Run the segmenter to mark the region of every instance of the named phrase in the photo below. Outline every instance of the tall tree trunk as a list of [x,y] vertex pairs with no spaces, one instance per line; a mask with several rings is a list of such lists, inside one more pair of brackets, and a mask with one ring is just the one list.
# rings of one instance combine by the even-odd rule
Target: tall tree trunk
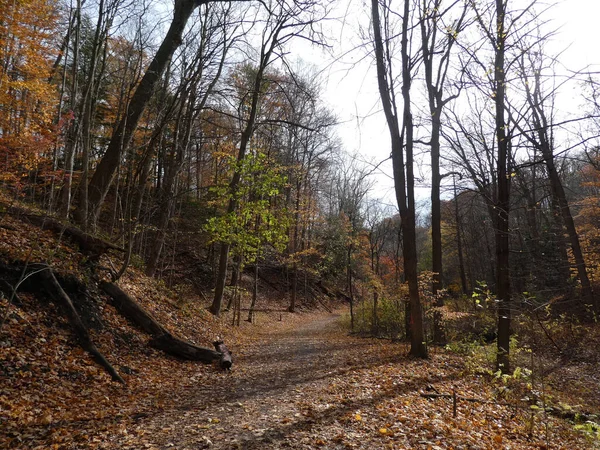
[[67,173],[67,180],[62,192],[62,204],[60,210],[60,215],[65,218],[68,218],[70,212],[72,200],[72,192],[75,156],[78,137],[78,125],[79,117],[75,117],[75,111],[77,107],[78,76],[79,54],[81,23],[81,0],[77,0],[77,6],[74,15],[74,20],[75,28],[74,32],[73,53],[71,76],[70,97],[70,111],[73,116],[71,120],[67,133],[65,149],[65,169]]
[[[404,104],[403,113],[403,134],[401,134],[398,122],[398,113],[391,84],[393,80],[391,76],[391,68],[386,66],[384,43],[381,33],[381,26],[378,0],[372,0],[372,11],[378,83],[382,103],[391,137],[392,157],[396,196],[400,212],[403,240],[404,271],[409,288],[410,310],[411,345],[410,353],[415,356],[426,358],[427,354],[423,324],[423,319],[418,287],[415,211],[413,152],[413,124],[410,93],[411,78],[409,57],[408,26],[410,19],[410,0],[405,0],[402,24],[401,50],[402,58],[402,95]],[[404,166],[404,142],[406,146],[406,174]]]
[[347,247],[347,262],[346,266],[347,290],[349,298],[350,305],[350,309],[351,331],[354,331],[355,318],[354,317],[354,295],[353,286],[352,267],[351,263],[352,253],[352,249],[353,247],[352,244]]
[[[441,117],[444,106],[459,94],[452,95],[444,100],[444,87],[450,62],[450,58],[455,38],[462,29],[462,24],[467,11],[465,3],[461,17],[452,26],[452,33],[445,33],[443,38],[438,41],[438,23],[443,22],[442,0],[434,0],[430,3],[424,0],[420,5],[421,9],[420,25],[421,31],[421,50],[425,72],[425,80],[428,96],[429,110],[431,117],[431,135],[430,139],[432,178],[431,200],[432,216],[432,269],[433,275],[432,292],[435,299],[435,305],[438,309],[444,306],[444,298],[439,292],[443,286],[443,271],[440,192],[441,179],[440,168],[440,140],[442,125]],[[434,342],[438,344],[444,344],[446,340],[442,320],[442,314],[439,309],[434,311]]]
[[253,322],[254,314],[254,310],[257,302],[258,290],[259,268],[259,261],[257,256],[255,263],[254,271],[253,276],[253,287],[251,304],[249,308],[248,314],[247,321],[251,323]]
[[[152,96],[156,84],[162,75],[174,52],[182,42],[182,35],[189,18],[196,7],[207,2],[209,0],[175,0],[174,15],[169,29],[163,41],[134,93],[126,113],[120,121],[112,136],[106,151],[88,185],[89,223],[94,224],[97,220],[104,200],[120,163],[124,148],[129,145],[140,118]],[[78,214],[81,221],[84,211],[79,209]]]
[[301,177],[296,184],[296,194],[294,218],[293,248],[293,255],[294,261],[292,271],[293,271],[292,290],[291,299],[288,311],[292,313],[295,312],[297,302],[298,284],[298,262],[297,260],[298,244],[300,221],[300,211],[301,189]]
[[505,111],[505,87],[506,83],[505,62],[505,53],[506,35],[504,23],[505,19],[505,0],[496,0],[496,34],[494,43],[495,59],[494,65],[495,103],[495,127],[498,156],[497,161],[497,181],[498,191],[497,202],[495,209],[495,238],[497,269],[496,276],[496,291],[499,302],[498,313],[497,368],[504,373],[510,373],[509,355],[511,316],[511,298],[509,268],[509,234],[510,182],[511,178],[508,172],[509,150],[509,139],[506,132]]
[[[284,22],[278,24],[274,32],[268,45],[262,47],[260,61],[257,73],[255,77],[250,106],[250,110],[246,125],[241,135],[240,145],[237,158],[238,166],[245,159],[247,150],[254,131],[258,109],[262,83],[264,78],[264,73],[269,63],[274,50],[278,42],[279,34],[283,29]],[[227,268],[229,256],[230,246],[229,242],[222,242],[221,246],[218,271],[215,286],[215,293],[211,307],[209,309],[211,313],[217,316],[220,314],[227,274]],[[241,178],[241,173],[239,169],[236,169],[229,185],[229,190],[230,198],[227,210],[227,214],[232,214],[236,211],[238,204],[235,193],[236,194]]]
[[228,311],[230,310],[233,304],[234,299],[237,295],[239,287],[241,283],[242,271],[244,263],[243,262],[243,255],[236,255],[234,258],[234,267],[232,273],[230,287],[233,287],[233,293],[229,297],[228,303],[225,309]]
[[[431,198],[432,262],[433,281],[432,286],[432,291],[435,301],[435,307],[440,308],[444,306],[444,299],[440,291],[442,287],[443,271],[441,217],[441,210],[440,187],[441,183],[440,166],[440,142],[441,120],[441,108],[434,107],[432,113],[431,148],[432,180]],[[434,310],[434,342],[438,344],[444,344],[446,340],[442,320],[442,314],[440,310]]]
[[[415,198],[414,187],[414,164],[413,155],[414,139],[413,135],[414,131],[413,118],[411,108],[411,86],[412,80],[408,38],[410,15],[410,0],[405,0],[402,24],[401,52],[402,56],[402,86],[403,108],[403,124],[405,136],[406,168],[406,177],[405,181],[406,193],[404,197],[404,187],[400,185],[401,189],[400,199],[404,200],[400,208],[401,218],[403,215],[404,259],[405,272],[409,288],[411,319],[411,355],[421,357],[427,357],[427,349],[425,339],[421,304],[419,294],[417,264],[416,233]],[[404,171],[397,166],[399,161],[395,161],[394,178],[398,172]],[[395,190],[398,194],[398,186]]]
[[555,238],[556,245],[559,258],[557,270],[563,280],[569,280],[571,273],[566,241],[564,237],[564,232],[563,223],[558,200],[555,195],[552,195],[552,215],[550,228]]
[[99,0],[98,13],[96,28],[92,45],[92,51],[88,77],[84,94],[83,101],[82,128],[81,132],[82,140],[82,174],[79,186],[78,209],[80,213],[80,223],[86,232],[88,223],[88,184],[89,156],[91,145],[91,134],[92,122],[96,99],[94,98],[96,81],[96,69],[100,51],[101,41],[101,33],[105,21],[104,0]]
[[462,246],[461,231],[461,223],[460,219],[458,199],[456,185],[456,181],[453,175],[454,200],[455,212],[456,232],[457,252],[458,254],[459,270],[461,282],[462,293],[465,294],[468,292],[463,252]]

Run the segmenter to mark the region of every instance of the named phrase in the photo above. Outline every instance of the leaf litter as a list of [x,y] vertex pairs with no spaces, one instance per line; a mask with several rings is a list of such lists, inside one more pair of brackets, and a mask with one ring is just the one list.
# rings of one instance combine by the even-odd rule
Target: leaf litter
[[[162,323],[190,341],[206,346],[217,336],[223,337],[234,354],[234,369],[224,373],[215,366],[179,361],[145,345],[149,337],[128,324],[105,299],[96,299],[102,322],[92,332],[93,340],[126,380],[126,387],[115,383],[79,348],[68,325],[54,305],[26,293],[19,293],[19,305],[1,297],[0,367],[0,448],[39,449],[267,449],[271,448],[314,449],[579,449],[596,448],[570,421],[535,411],[521,404],[502,401],[490,376],[466,370],[464,357],[439,349],[426,361],[409,358],[406,344],[352,336],[340,325],[339,315],[320,312],[278,315],[260,314],[258,324],[243,323],[240,328],[230,328],[228,319],[215,319],[198,301],[174,302],[172,293],[133,270],[120,284]],[[19,235],[4,227],[0,252],[7,261],[38,253],[47,260],[48,247],[56,252],[55,263],[59,270],[71,271],[74,259],[60,256],[72,250],[41,234],[41,246],[28,250],[19,241]],[[428,389],[486,400],[482,402],[458,402],[455,418],[451,399],[421,397]]]

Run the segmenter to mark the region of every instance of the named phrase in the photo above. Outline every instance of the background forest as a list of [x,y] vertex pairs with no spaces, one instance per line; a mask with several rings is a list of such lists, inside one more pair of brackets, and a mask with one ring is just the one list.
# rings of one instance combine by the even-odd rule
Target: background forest
[[[463,340],[498,341],[498,369],[509,371],[510,332],[541,334],[559,354],[582,337],[571,329],[568,336],[553,325],[597,321],[600,249],[598,227],[600,219],[599,88],[597,74],[562,67],[546,46],[555,31],[544,19],[545,5],[506,0],[471,2],[439,0],[374,1],[361,7],[372,18],[370,30],[362,30],[363,46],[355,51],[376,66],[381,103],[390,131],[396,206],[378,197],[374,187],[379,168],[350,155],[336,134],[339,126],[336,114],[324,100],[321,72],[294,56],[293,46],[308,43],[334,59],[337,47],[328,34],[345,19],[332,14],[333,3],[308,0],[239,1],[175,0],[175,5],[117,0],[0,0],[0,160],[3,215],[25,206],[109,241],[124,251],[102,270],[115,282],[132,266],[170,286],[206,299],[213,314],[248,308],[250,321],[257,303],[259,279],[276,284],[290,312],[334,297],[350,304],[352,331],[384,337],[412,339],[411,353],[427,357],[427,344]],[[425,202],[414,195],[420,166],[426,165],[432,198]],[[575,100],[563,94],[575,85],[578,95]],[[15,248],[14,260],[28,259]],[[564,104],[577,104],[576,116]],[[252,282],[241,283],[244,272]]]

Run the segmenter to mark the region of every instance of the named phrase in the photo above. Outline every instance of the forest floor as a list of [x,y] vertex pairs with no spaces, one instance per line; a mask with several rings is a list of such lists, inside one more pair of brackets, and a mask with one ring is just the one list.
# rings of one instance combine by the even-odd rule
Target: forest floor
[[[462,353],[432,347],[429,360],[410,359],[407,344],[349,335],[345,312],[303,311],[299,313],[257,313],[255,323],[242,322],[240,327],[231,327],[229,317],[215,318],[206,311],[207,302],[180,292],[177,294],[132,268],[119,284],[176,335],[205,347],[217,336],[223,337],[234,355],[234,369],[225,373],[213,365],[181,361],[148,346],[148,336],[121,317],[108,299],[99,292],[80,298],[94,342],[125,379],[126,385],[116,383],[78,346],[72,330],[56,306],[42,296],[20,291],[17,303],[0,296],[0,449],[275,449],[279,448],[302,449],[564,449],[571,450],[600,448],[599,433],[589,428],[587,435],[566,417],[543,409],[546,402],[561,406],[563,411],[600,412],[600,382],[596,355],[588,365],[556,366],[544,380],[529,378],[525,371],[506,378],[494,376],[484,362]],[[62,274],[75,273],[83,280],[85,260],[69,243],[6,216],[0,226],[0,263],[18,260],[45,261]],[[282,308],[272,301],[278,286],[271,286],[260,298],[262,308]],[[422,395],[454,393],[458,396],[455,414],[451,398],[427,398]],[[593,340],[587,339],[584,347],[594,350]]]
[[[315,448],[338,449],[579,449],[596,448],[571,422],[504,401],[498,393],[498,383],[490,382],[490,376],[467,374],[463,357],[439,349],[426,361],[408,358],[406,344],[350,336],[340,322],[340,315],[323,313],[301,314],[253,328],[253,337],[234,347],[235,367],[229,372],[221,372],[216,367],[180,362],[169,358],[149,359],[144,362],[155,367],[141,367],[126,379],[130,384],[125,388],[109,381],[105,374],[89,368],[79,379],[73,374],[64,390],[71,400],[56,399],[47,407],[48,397],[57,396],[56,387],[31,384],[22,396],[39,395],[39,410],[33,419],[8,424],[0,433],[0,448],[5,448],[108,449],[269,449],[274,448],[309,449]],[[458,400],[455,418],[451,399],[427,399],[421,393],[450,393],[454,389],[459,396],[482,400],[473,402]],[[73,416],[58,419],[63,408],[72,409]],[[144,378],[144,370],[153,371],[154,378]]]
[[[262,449],[279,448],[302,449],[324,448],[333,449],[546,449],[553,448],[576,449],[595,448],[566,420],[532,413],[530,409],[508,404],[498,399],[496,388],[480,376],[465,376],[464,360],[442,351],[425,361],[407,357],[407,345],[387,341],[352,337],[340,325],[339,314],[310,315],[283,327],[263,329],[254,343],[243,350],[232,372],[220,374],[201,384],[191,372],[179,391],[170,393],[170,405],[133,423],[116,435],[106,436],[102,447],[132,449],[145,448],[168,449]],[[427,392],[452,392],[453,388],[461,397],[477,399],[482,402],[458,401],[455,418],[451,399],[429,399],[420,395]]]

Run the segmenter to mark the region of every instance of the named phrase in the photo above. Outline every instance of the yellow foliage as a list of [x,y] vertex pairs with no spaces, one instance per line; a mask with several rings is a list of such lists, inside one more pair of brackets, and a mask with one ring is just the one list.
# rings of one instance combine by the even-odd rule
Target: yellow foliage
[[41,154],[50,147],[48,138],[52,132],[52,119],[56,101],[56,89],[49,81],[55,54],[51,41],[56,28],[56,4],[54,0],[22,0],[18,1],[0,0],[0,89],[0,154],[4,163],[27,170],[37,166]]

